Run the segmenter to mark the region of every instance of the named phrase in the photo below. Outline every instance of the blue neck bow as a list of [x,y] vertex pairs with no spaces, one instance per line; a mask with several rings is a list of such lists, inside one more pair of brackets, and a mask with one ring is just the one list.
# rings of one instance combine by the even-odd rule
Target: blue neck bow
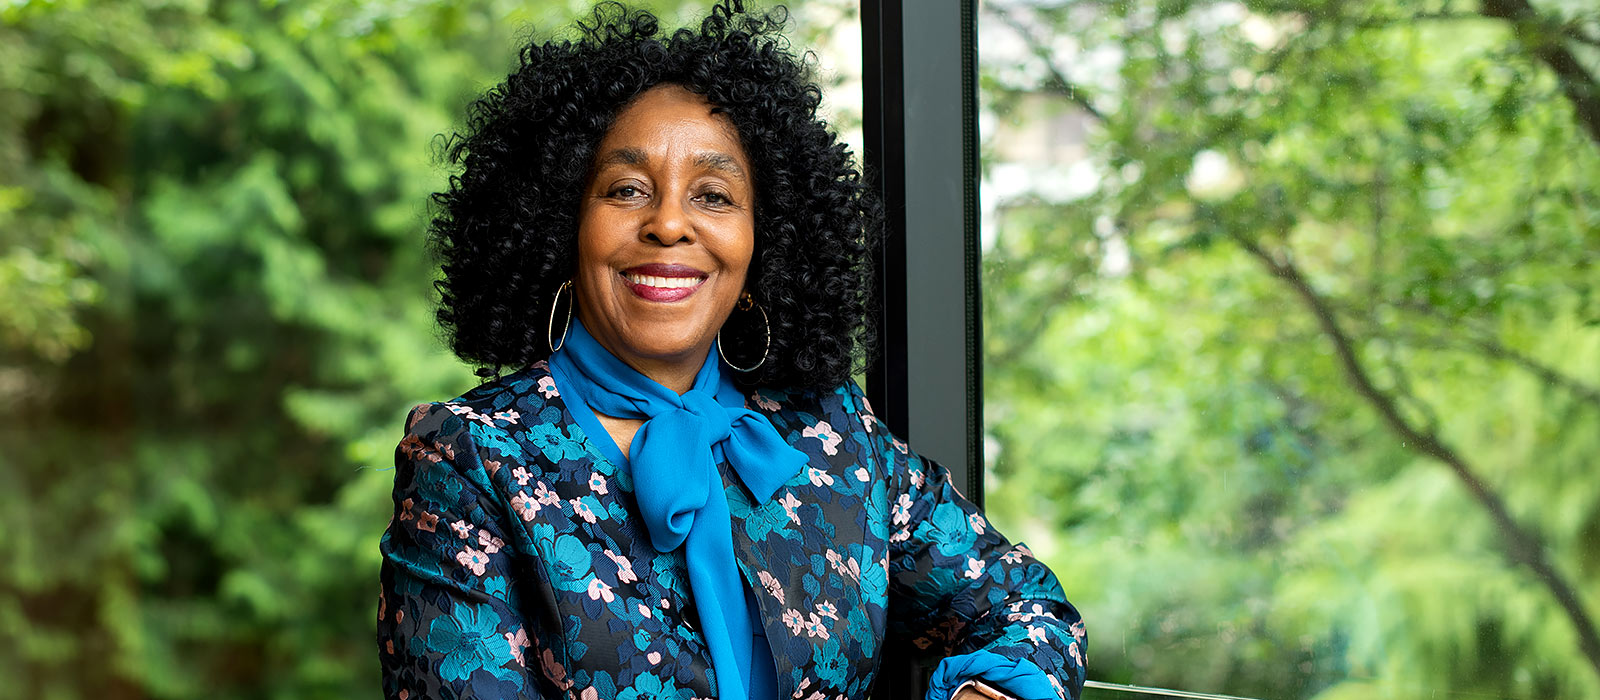
[[597,413],[617,418],[646,420],[633,437],[626,466],[633,478],[635,497],[652,546],[664,554],[685,545],[689,583],[717,680],[717,695],[724,700],[745,700],[751,675],[752,631],[732,544],[730,513],[717,466],[724,458],[757,504],[768,501],[780,486],[795,476],[808,461],[804,454],[786,443],[765,416],[745,408],[742,392],[720,372],[718,355],[713,345],[690,390],[681,396],[623,363],[599,344],[575,318],[565,344],[550,360],[573,386],[567,387]]

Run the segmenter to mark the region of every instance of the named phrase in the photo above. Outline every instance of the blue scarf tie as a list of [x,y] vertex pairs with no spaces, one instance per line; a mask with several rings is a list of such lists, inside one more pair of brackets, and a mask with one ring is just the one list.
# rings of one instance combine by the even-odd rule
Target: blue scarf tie
[[716,676],[717,694],[723,700],[746,700],[752,660],[752,626],[733,550],[731,517],[717,466],[725,458],[757,504],[764,503],[808,462],[804,454],[786,443],[765,416],[745,408],[743,394],[721,371],[714,345],[690,389],[681,396],[625,364],[600,345],[575,318],[565,345],[551,357],[576,394],[596,412],[617,418],[646,420],[632,440],[627,459],[637,502],[653,548],[664,554],[685,545],[689,583]]

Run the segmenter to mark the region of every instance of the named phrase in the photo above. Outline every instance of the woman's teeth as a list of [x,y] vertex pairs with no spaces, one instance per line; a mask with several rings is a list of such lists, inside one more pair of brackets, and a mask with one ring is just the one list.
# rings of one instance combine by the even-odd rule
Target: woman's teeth
[[659,288],[687,288],[697,286],[705,279],[701,277],[664,277],[644,275],[637,275],[624,273],[624,276],[630,283]]

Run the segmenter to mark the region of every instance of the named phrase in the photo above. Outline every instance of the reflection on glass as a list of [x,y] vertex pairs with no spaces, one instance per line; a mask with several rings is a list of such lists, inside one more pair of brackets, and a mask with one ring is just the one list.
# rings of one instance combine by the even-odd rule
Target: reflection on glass
[[[1091,679],[1265,698],[1600,698],[1600,487],[1600,114],[1600,15],[1590,3],[1556,2],[1039,2],[992,0],[979,10],[986,442],[990,511],[1000,528],[1031,543],[1061,576],[1089,624]],[[1134,698],[1130,692],[1091,687],[1086,698]]]

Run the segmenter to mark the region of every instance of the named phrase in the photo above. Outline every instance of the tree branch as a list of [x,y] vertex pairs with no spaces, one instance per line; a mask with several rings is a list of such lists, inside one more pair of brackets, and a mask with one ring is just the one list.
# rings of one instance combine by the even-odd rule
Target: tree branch
[[1406,446],[1445,464],[1481,506],[1486,510],[1504,538],[1504,553],[1511,562],[1528,567],[1551,594],[1572,623],[1581,649],[1596,672],[1600,675],[1600,634],[1575,590],[1550,561],[1542,537],[1517,522],[1500,496],[1490,488],[1471,466],[1432,430],[1413,426],[1401,413],[1394,398],[1376,386],[1357,354],[1354,343],[1344,330],[1327,300],[1318,294],[1293,262],[1270,254],[1256,242],[1231,230],[1229,236],[1265,266],[1269,272],[1287,284],[1315,316],[1319,326],[1332,343],[1343,372],[1358,394],[1377,410],[1385,422]]
[[[1600,409],[1600,388],[1589,384],[1556,369],[1515,348],[1509,346],[1480,331],[1471,332],[1474,337],[1461,341],[1451,341],[1442,336],[1412,332],[1407,334],[1409,340],[1425,347],[1452,352],[1476,352],[1491,359],[1509,363],[1531,374],[1548,385],[1567,391],[1579,399]],[[1399,304],[1399,308],[1415,311],[1445,323],[1453,323],[1450,319],[1444,318],[1423,304]]]
[[1482,0],[1480,10],[1482,15],[1511,22],[1520,41],[1555,73],[1563,91],[1571,102],[1580,127],[1587,131],[1596,146],[1600,148],[1600,86],[1571,52],[1561,43],[1560,38],[1573,38],[1572,31],[1548,31],[1547,24],[1527,0]]
[[1104,122],[1106,117],[1055,64],[1053,60],[1053,53],[1043,41],[1033,33],[1032,29],[1014,17],[1009,9],[998,3],[986,3],[985,8],[1021,36],[1031,52],[1045,65],[1050,77],[1046,87],[1061,91],[1067,99],[1081,108],[1097,121]]

